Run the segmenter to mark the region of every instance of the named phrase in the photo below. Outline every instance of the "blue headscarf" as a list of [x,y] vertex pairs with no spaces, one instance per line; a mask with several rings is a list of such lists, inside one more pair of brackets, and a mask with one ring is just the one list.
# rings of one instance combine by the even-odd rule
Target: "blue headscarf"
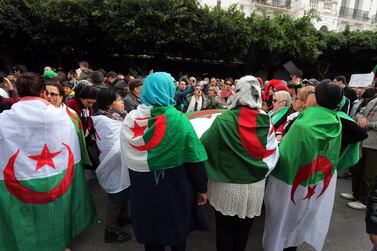
[[175,91],[176,87],[175,87],[172,76],[165,72],[157,72],[151,74],[145,78],[142,89],[141,94],[141,103],[152,106],[164,106],[175,105],[175,99],[174,101]]

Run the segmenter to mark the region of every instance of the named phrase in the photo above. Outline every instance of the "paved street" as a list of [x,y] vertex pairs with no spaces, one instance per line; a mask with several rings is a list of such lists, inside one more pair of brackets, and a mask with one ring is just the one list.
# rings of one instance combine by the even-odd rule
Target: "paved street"
[[[339,197],[340,192],[351,192],[351,178],[346,179],[338,179],[337,190],[330,228],[328,233],[324,251],[370,251],[371,245],[368,236],[365,232],[365,225],[364,221],[365,211],[360,211],[351,209],[346,206],[347,201]],[[144,250],[142,245],[138,244],[135,240],[121,244],[117,243],[111,244],[107,244],[103,242],[104,225],[103,220],[105,214],[106,196],[94,180],[91,180],[90,185],[94,198],[96,204],[99,222],[84,233],[75,240],[72,246],[72,251],[140,251]],[[210,251],[215,250],[214,216],[211,207],[207,204],[204,209],[210,225],[210,231],[205,233],[199,232],[194,232],[188,240],[187,251]],[[261,244],[262,240],[264,219],[261,215],[255,222],[248,242],[247,251],[258,251],[262,250]],[[297,250],[302,251],[308,251],[313,250],[309,245],[304,245]],[[132,231],[130,226],[126,226],[125,230]]]

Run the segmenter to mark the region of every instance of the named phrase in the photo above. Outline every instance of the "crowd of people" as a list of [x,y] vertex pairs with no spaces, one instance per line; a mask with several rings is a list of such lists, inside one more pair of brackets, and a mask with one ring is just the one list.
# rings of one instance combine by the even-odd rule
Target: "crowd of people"
[[208,224],[200,209],[208,201],[214,210],[216,225],[216,247],[218,251],[245,250],[254,219],[261,214],[263,203],[266,209],[263,248],[268,251],[296,250],[305,241],[318,250],[322,250],[330,222],[338,175],[352,174],[352,194],[340,193],[341,198],[352,200],[347,206],[356,209],[367,209],[366,223],[373,245],[377,248],[377,182],[373,181],[377,174],[377,107],[376,82],[370,86],[350,88],[344,76],[336,76],[332,80],[302,79],[294,75],[287,81],[276,79],[267,80],[249,75],[236,79],[201,78],[186,75],[177,80],[168,73],[158,72],[143,76],[133,76],[100,69],[92,70],[87,62],[80,62],[78,69],[65,72],[46,66],[40,74],[27,71],[26,66],[16,65],[11,74],[0,73],[0,155],[0,217],[7,234],[0,234],[0,250],[25,250],[35,246],[40,250],[69,250],[71,240],[95,222],[95,209],[86,181],[92,172],[107,196],[104,242],[126,242],[134,238],[131,233],[122,231],[121,225],[131,224],[137,241],[144,245],[146,251],[171,249],[176,251],[185,250],[187,237],[194,230],[208,231]]

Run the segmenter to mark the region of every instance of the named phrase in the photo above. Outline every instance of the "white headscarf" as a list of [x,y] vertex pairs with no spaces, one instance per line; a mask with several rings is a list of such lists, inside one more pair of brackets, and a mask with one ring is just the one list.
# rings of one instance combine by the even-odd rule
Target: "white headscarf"
[[231,102],[228,108],[229,109],[233,109],[240,106],[246,106],[252,108],[256,108],[260,109],[262,107],[261,90],[260,85],[258,81],[254,76],[248,75],[239,79],[236,86]]

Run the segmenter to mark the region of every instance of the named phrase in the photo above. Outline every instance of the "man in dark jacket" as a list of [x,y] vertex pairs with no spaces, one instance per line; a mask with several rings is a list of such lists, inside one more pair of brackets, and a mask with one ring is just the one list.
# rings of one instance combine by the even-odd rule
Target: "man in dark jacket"
[[141,103],[140,100],[140,95],[143,83],[143,80],[138,78],[136,78],[131,82],[129,87],[131,92],[124,97],[123,102],[124,100],[125,109],[127,112],[128,113],[132,110],[138,109],[137,108],[137,106]]
[[344,112],[348,115],[352,107],[353,102],[357,99],[357,96],[356,91],[349,87],[347,82],[345,76],[336,76],[332,82],[340,86],[343,90],[344,96],[349,100],[345,100],[345,103],[341,109]]
[[369,194],[367,202],[366,221],[366,231],[369,235],[374,248],[373,250],[376,250],[377,246],[377,177],[375,177],[375,179],[372,191]]

